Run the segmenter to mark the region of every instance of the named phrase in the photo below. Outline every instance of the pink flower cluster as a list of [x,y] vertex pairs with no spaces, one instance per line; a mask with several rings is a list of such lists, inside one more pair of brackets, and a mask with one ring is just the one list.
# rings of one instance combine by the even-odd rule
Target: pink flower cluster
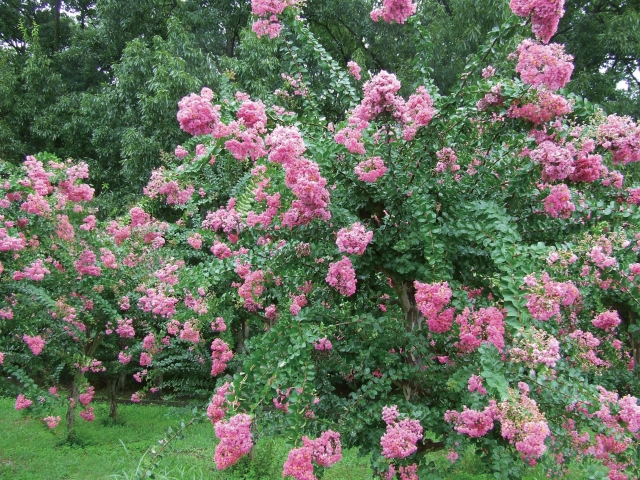
[[533,293],[527,294],[527,307],[532,316],[536,319],[542,321],[546,321],[554,317],[560,317],[560,306],[571,306],[580,302],[581,298],[580,292],[577,288],[571,281],[563,282],[556,282],[552,280],[548,274],[544,272],[541,278],[541,283],[540,285],[534,275],[525,276],[525,283]]
[[544,331],[530,326],[526,331],[520,333],[514,338],[513,345],[509,352],[512,361],[525,363],[529,368],[534,368],[539,364],[543,364],[552,369],[560,359],[560,345],[557,339]]
[[431,97],[424,86],[420,86],[416,89],[416,93],[411,95],[407,101],[403,110],[403,121],[404,125],[403,134],[404,141],[412,141],[419,127],[427,126],[430,122],[436,112],[433,106],[433,101]]
[[59,424],[61,420],[61,416],[52,417],[54,416],[48,416],[44,418],[43,419],[48,428],[53,429]]
[[444,417],[446,422],[453,423],[456,431],[461,434],[465,434],[469,436],[478,438],[483,436],[494,427],[494,420],[498,419],[499,413],[495,400],[490,400],[489,405],[480,411],[469,409],[464,405],[462,413],[454,410],[446,410]]
[[572,56],[565,54],[563,45],[557,44],[541,45],[529,39],[524,39],[517,48],[517,52],[519,56],[516,71],[520,74],[523,81],[536,87],[544,85],[549,91],[555,91],[565,86],[569,81],[574,68]]
[[259,303],[259,298],[264,291],[264,272],[260,270],[251,271],[251,266],[248,262],[244,264],[237,261],[236,272],[244,282],[241,284],[233,284],[238,286],[238,294],[243,300],[243,307],[250,311],[255,311],[263,306]]
[[425,318],[430,331],[434,333],[446,333],[452,326],[455,309],[451,308],[443,311],[442,309],[450,302],[452,294],[447,282],[427,284],[415,281],[414,286],[416,291],[415,296],[417,307]]
[[8,231],[4,228],[0,228],[0,252],[15,251],[20,251],[26,247],[26,242],[23,233],[21,237],[13,237],[9,235]]
[[539,457],[546,451],[545,440],[551,433],[544,415],[539,410],[536,402],[527,395],[529,385],[523,384],[525,388],[521,390],[519,395],[513,395],[511,399],[503,402],[498,406],[501,425],[501,433],[504,438],[508,439],[510,443],[515,445],[517,451],[521,452],[524,459],[534,459]]
[[226,331],[227,327],[223,318],[224,317],[216,317],[216,318],[213,323],[212,321],[211,324],[211,330],[221,332]]
[[510,9],[517,15],[523,17],[531,17],[532,29],[533,33],[544,43],[548,43],[551,37],[556,33],[560,19],[564,14],[564,0],[510,0]]
[[571,111],[571,105],[565,97],[551,92],[547,90],[538,90],[534,92],[535,96],[531,102],[520,106],[516,103],[512,104],[508,110],[507,115],[512,118],[521,118],[537,125],[545,123],[555,118],[565,115]]
[[79,413],[80,417],[89,422],[93,421],[95,418],[94,407],[90,407],[83,410]]
[[347,68],[349,69],[349,73],[357,80],[361,80],[361,67],[354,61],[349,61],[347,64]]
[[252,26],[253,30],[259,38],[267,34],[271,39],[278,37],[282,27],[277,15],[282,13],[289,3],[288,0],[252,0],[252,14],[268,18],[262,18],[254,22]]
[[320,351],[331,350],[332,348],[332,343],[325,337],[318,340],[318,341],[313,344],[315,349],[316,350]]
[[341,460],[342,456],[342,450],[340,440],[340,434],[331,430],[327,430],[321,434],[319,438],[312,440],[305,436],[302,437],[303,447],[292,449],[289,453],[288,457],[283,466],[283,477],[290,476],[298,480],[318,480],[314,473],[314,469],[313,462],[320,466],[327,468]]
[[131,361],[132,357],[132,356],[133,355],[129,354],[124,353],[126,352],[120,351],[118,355],[118,360],[121,364],[126,365]]
[[74,266],[79,275],[80,279],[84,275],[97,276],[101,275],[101,268],[95,265],[97,258],[94,252],[88,249],[83,250],[78,259],[74,262]]
[[373,231],[367,231],[363,225],[358,222],[356,222],[349,227],[340,229],[337,234],[336,243],[340,252],[359,255],[363,254],[367,246],[371,241],[373,237]]
[[155,198],[159,195],[166,195],[166,203],[169,205],[173,204],[184,205],[191,197],[196,188],[192,185],[188,185],[182,189],[178,181],[165,178],[164,173],[164,166],[152,171],[151,177],[148,183],[143,189],[143,193],[150,198]]
[[179,338],[182,340],[188,341],[194,343],[198,343],[200,340],[200,333],[195,322],[190,321],[186,321],[180,331]]
[[544,209],[547,214],[554,218],[568,219],[575,210],[575,206],[571,201],[571,192],[566,184],[559,184],[551,187],[551,192],[548,197],[544,201]]
[[340,292],[341,295],[349,296],[355,293],[357,281],[354,268],[349,258],[343,256],[342,260],[330,263],[328,273],[326,279],[325,279],[328,284]]
[[423,429],[418,420],[413,420],[408,418],[398,421],[399,412],[396,405],[392,407],[383,407],[382,417],[387,425],[386,433],[381,437],[382,455],[389,459],[396,458],[400,459],[405,458],[417,451],[417,443],[422,437]]
[[568,337],[574,341],[577,348],[577,354],[572,357],[573,360],[581,363],[583,367],[590,369],[596,367],[609,367],[611,363],[598,357],[598,353],[602,352],[598,348],[601,342],[599,339],[594,336],[591,332],[587,332],[577,329],[569,334]]
[[471,392],[477,391],[480,395],[486,395],[487,391],[483,384],[483,378],[478,375],[472,375],[468,381],[468,390]]
[[35,336],[31,336],[24,334],[22,338],[23,340],[28,346],[32,353],[36,356],[40,354],[45,346],[45,342],[43,338],[39,335]]
[[215,424],[214,428],[216,437],[221,440],[216,447],[214,455],[214,460],[218,469],[221,470],[233,465],[244,455],[249,453],[253,444],[251,430],[252,421],[250,416],[245,414],[237,414],[229,419],[229,421],[220,421]]
[[211,343],[212,357],[212,364],[211,375],[216,376],[222,373],[227,368],[227,362],[233,358],[233,353],[230,349],[228,344],[219,338],[217,338]]
[[179,110],[177,114],[177,118],[180,124],[182,130],[195,136],[213,133],[220,121],[219,111],[221,106],[213,106],[211,102],[213,98],[213,92],[208,88],[204,87],[199,95],[192,93],[189,96],[182,98],[178,104]]
[[25,409],[29,407],[33,404],[33,401],[28,399],[21,394],[19,394],[16,399],[15,405],[15,409],[17,410],[21,410]]
[[296,198],[288,211],[282,214],[281,225],[291,227],[309,224],[313,219],[320,219],[326,221],[332,217],[328,208],[330,197],[326,185],[327,181],[320,173],[318,165],[302,156],[306,149],[301,135],[297,127],[289,127],[277,126],[266,138],[266,142],[269,147],[269,160],[282,165],[285,172],[285,184],[292,192]]
[[382,71],[363,84],[364,97],[360,104],[355,107],[348,120],[348,125],[336,133],[334,139],[339,144],[343,144],[353,154],[365,154],[365,148],[362,142],[362,132],[369,126],[369,122],[381,114],[386,112],[392,114],[394,118],[403,124],[405,128],[404,138],[408,141],[412,139],[419,127],[428,125],[435,112],[433,108],[433,102],[426,89],[422,86],[417,89],[415,94],[406,102],[397,94],[401,86],[396,76],[385,71]]
[[138,301],[139,307],[145,312],[150,312],[156,315],[160,315],[161,317],[168,318],[172,317],[176,311],[176,304],[178,303],[178,299],[172,297],[166,296],[164,290],[161,288],[153,289],[155,288],[149,288],[145,290],[145,294]]
[[223,419],[227,413],[228,407],[224,407],[227,402],[226,396],[230,389],[231,385],[229,382],[225,382],[222,386],[218,387],[215,394],[213,395],[212,399],[207,408],[207,415],[213,425],[214,425]]
[[95,390],[93,386],[88,386],[90,387],[87,387],[84,393],[80,394],[78,398],[80,402],[83,406],[86,406],[92,401],[95,394]]
[[479,347],[484,341],[493,344],[499,351],[503,351],[505,345],[504,338],[505,331],[504,324],[504,316],[502,312],[493,306],[488,308],[481,308],[477,311],[471,311],[467,308],[460,314],[456,318],[456,322],[460,327],[459,342],[456,344],[460,351],[466,353],[470,353]]
[[43,260],[39,259],[33,262],[28,266],[24,267],[22,272],[16,271],[13,274],[13,280],[18,281],[27,278],[34,281],[42,281],[46,275],[50,275],[50,270],[43,266]]
[[454,172],[458,171],[461,168],[457,162],[457,156],[454,150],[448,147],[445,147],[435,153],[438,160],[435,170],[439,173],[445,172],[447,170]]
[[621,322],[620,318],[617,311],[607,311],[598,315],[592,322],[595,327],[602,329],[606,331],[613,331]]
[[383,0],[383,8],[377,8],[370,12],[371,19],[375,22],[378,22],[381,18],[388,23],[395,22],[399,24],[404,24],[407,19],[416,13],[417,5],[410,0]]
[[360,162],[354,168],[354,172],[360,180],[365,182],[374,183],[385,174],[387,169],[381,157],[376,156]]
[[615,115],[611,115],[607,117],[606,122],[600,125],[597,130],[597,136],[601,145],[612,152],[614,164],[622,163],[623,164],[640,161],[640,127],[629,117],[622,117]]
[[135,331],[132,325],[133,319],[117,319],[118,326],[116,329],[116,333],[122,338],[133,338],[135,335]]

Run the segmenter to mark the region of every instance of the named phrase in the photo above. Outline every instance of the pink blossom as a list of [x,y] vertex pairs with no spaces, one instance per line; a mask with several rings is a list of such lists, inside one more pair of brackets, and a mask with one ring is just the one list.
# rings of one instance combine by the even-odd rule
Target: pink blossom
[[141,352],[139,362],[140,366],[148,366],[152,364],[152,357],[146,352]]
[[252,421],[250,416],[245,414],[239,414],[230,418],[229,421],[220,421],[215,424],[215,436],[221,440],[216,447],[214,456],[214,460],[218,469],[221,470],[235,464],[244,455],[249,453],[253,444],[252,440],[251,427]]
[[537,125],[545,123],[555,118],[565,115],[571,111],[571,105],[565,97],[545,90],[538,90],[534,92],[535,96],[532,102],[521,105],[515,103],[511,105],[507,113],[508,117],[515,118],[521,118]]
[[118,355],[118,360],[121,364],[125,365],[129,363],[133,355],[127,354],[121,351]]
[[40,354],[45,346],[45,342],[40,335],[35,336],[31,336],[24,334],[22,338],[23,340],[28,346],[32,353],[36,356]]
[[67,241],[72,241],[74,238],[74,227],[70,224],[68,216],[66,215],[57,214],[56,217],[58,221],[56,231],[56,235],[60,238]]
[[536,87],[543,85],[550,91],[555,91],[565,86],[570,78],[574,67],[572,63],[574,57],[565,54],[563,45],[557,44],[541,45],[536,43],[529,39],[524,39],[518,47],[517,52],[519,56],[516,71],[520,74],[523,81]]
[[352,254],[362,255],[373,237],[373,231],[369,231],[365,230],[365,227],[358,222],[356,222],[349,227],[340,229],[337,234],[336,243],[340,252]]
[[459,341],[456,345],[462,352],[469,353],[476,349],[483,343],[487,342],[493,344],[499,351],[503,351],[505,345],[504,340],[505,329],[504,324],[504,315],[495,307],[481,308],[477,311],[470,311],[467,307],[463,312],[456,317],[456,321],[460,326]]
[[221,332],[226,331],[227,327],[223,318],[224,317],[217,317],[214,322],[211,322],[211,330]]
[[368,159],[361,162],[354,168],[354,172],[361,181],[374,183],[385,174],[387,169],[381,157],[377,156]]
[[189,96],[182,98],[178,104],[179,110],[177,114],[177,118],[180,124],[182,130],[195,136],[211,133],[216,129],[220,121],[219,112],[220,106],[214,106],[211,104],[212,94],[210,89],[203,88],[200,96],[192,93]]
[[15,409],[17,410],[21,410],[25,409],[29,407],[33,404],[33,401],[26,398],[21,394],[19,394],[16,399],[15,405]]
[[357,280],[355,275],[355,271],[351,262],[347,257],[343,256],[342,260],[330,263],[326,280],[328,284],[338,290],[342,295],[349,296],[355,293],[356,289]]
[[454,423],[455,430],[462,434],[465,434],[471,437],[483,437],[487,432],[493,428],[494,420],[498,418],[498,412],[495,400],[490,400],[488,405],[483,411],[472,410],[464,406],[462,412],[458,412],[453,410],[448,410],[444,416],[445,422]]
[[382,455],[388,459],[397,458],[405,458],[413,453],[417,450],[417,443],[422,437],[423,429],[418,420],[404,419],[399,421],[387,412],[383,418],[388,419],[386,432],[381,438],[380,443],[382,447]]
[[131,338],[135,337],[135,331],[132,326],[133,319],[117,319],[118,326],[116,329],[116,333],[122,338]]
[[78,398],[80,402],[83,406],[87,406],[93,399],[95,392],[95,390],[93,386],[88,386],[84,393],[80,394]]
[[313,344],[315,349],[321,351],[326,350],[330,350],[332,349],[332,345],[330,341],[325,337],[318,340],[318,341]]
[[200,340],[200,333],[198,329],[196,324],[190,321],[186,321],[183,326],[182,330],[180,332],[179,338],[183,340],[189,341],[193,343],[198,343]]
[[95,265],[97,258],[95,253],[88,249],[83,250],[78,259],[74,262],[74,266],[80,277],[84,275],[97,276],[101,275],[101,268]]
[[597,133],[597,137],[600,144],[606,149],[611,151],[613,155],[613,163],[616,164],[620,163],[624,164],[640,161],[640,127],[629,117],[622,117],[615,115],[611,115],[607,117],[606,122],[598,126]]
[[219,338],[217,338],[211,343],[212,357],[212,366],[211,375],[216,376],[222,373],[227,368],[227,362],[233,358],[233,354],[228,345],[228,344]]
[[312,440],[305,436],[302,437],[303,443],[302,447],[291,450],[283,467],[283,476],[291,476],[298,480],[309,480],[316,479],[314,473],[313,461],[319,466],[327,468],[336,463],[342,458],[342,451],[339,433],[328,430],[321,434],[319,438]]
[[202,246],[202,240],[203,242],[202,236],[198,233],[197,233],[187,238],[187,240],[190,246],[195,249],[199,251]]
[[23,271],[25,278],[35,281],[42,281],[46,275],[50,275],[50,270],[44,267],[42,259],[38,259],[33,262],[28,266],[24,267]]
[[471,392],[477,391],[480,395],[486,395],[487,391],[483,385],[483,378],[477,375],[473,375],[469,378],[468,385],[468,390]]
[[228,408],[223,405],[226,403],[226,396],[231,386],[230,382],[225,382],[222,386],[218,388],[207,408],[207,415],[213,425],[214,425],[220,421],[225,417]]
[[544,43],[548,43],[551,37],[556,33],[560,19],[564,14],[564,0],[511,0],[510,7],[515,14],[525,18],[530,16],[531,20],[533,33]]
[[547,214],[554,218],[560,218],[565,219],[569,218],[575,209],[575,205],[570,201],[571,197],[571,193],[568,187],[564,184],[561,184],[552,186],[550,195],[544,200],[544,207]]
[[541,164],[543,168],[542,175],[542,180],[546,181],[563,180],[574,174],[575,169],[574,164],[574,158],[576,151],[571,143],[566,147],[562,147],[551,141],[542,141],[535,150],[531,150],[529,154],[530,158],[535,162]]
[[617,311],[607,311],[598,315],[592,322],[595,327],[602,329],[606,331],[613,331],[621,322],[620,318]]
[[143,396],[145,395],[140,392],[136,392],[132,394],[130,400],[135,403],[140,403],[142,398],[145,397]]
[[383,8],[377,8],[370,12],[371,19],[375,22],[379,21],[381,18],[388,23],[395,22],[403,25],[408,18],[416,13],[417,5],[410,0],[383,0]]
[[350,61],[348,62],[347,63],[347,68],[349,69],[349,73],[357,80],[361,80],[361,67],[354,61]]
[[61,416],[52,417],[54,416],[50,416],[43,418],[43,420],[50,429],[54,429],[59,424],[61,420]]
[[433,107],[433,101],[431,97],[424,86],[419,86],[414,94],[410,96],[403,108],[401,108],[402,114],[402,119],[404,124],[403,133],[404,140],[409,141],[413,139],[419,127],[427,126],[437,111]]

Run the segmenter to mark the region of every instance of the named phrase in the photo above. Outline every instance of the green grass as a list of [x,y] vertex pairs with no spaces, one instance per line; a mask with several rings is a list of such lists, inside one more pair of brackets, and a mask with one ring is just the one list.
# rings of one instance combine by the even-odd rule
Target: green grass
[[[74,444],[66,443],[66,429],[63,423],[51,432],[37,417],[26,418],[14,408],[14,398],[0,398],[0,479],[15,480],[101,479],[124,480],[134,478],[136,469],[151,457],[150,448],[160,448],[159,442],[170,427],[176,430],[181,421],[188,422],[192,417],[191,409],[157,405],[120,405],[118,422],[114,423],[108,417],[107,404],[94,402],[96,418],[90,423],[78,418]],[[216,469],[213,457],[216,440],[211,424],[207,421],[188,426],[183,438],[174,440],[154,471],[158,479],[255,480],[282,479],[282,467],[290,448],[282,437],[260,439],[250,455],[242,459],[234,466],[222,472]],[[435,461],[436,471],[444,472],[448,470],[447,480],[489,480],[495,478],[493,474],[481,460],[470,451],[458,460],[453,468],[442,452],[430,453],[425,461]],[[355,449],[343,451],[343,460],[325,471],[323,480],[365,480],[374,479],[368,457],[360,457]],[[570,480],[600,477],[606,470],[599,466],[575,465]],[[535,480],[547,478],[541,468],[525,469],[523,480]],[[592,469],[598,470],[601,475],[593,475]],[[64,418],[64,410],[55,413]]]
[[[62,423],[51,432],[38,418],[24,418],[22,414],[14,409],[14,399],[0,398],[0,479],[22,480],[33,479],[121,479],[132,478],[142,458],[150,447],[159,448],[158,442],[166,433],[169,427],[176,429],[180,423],[191,419],[191,409],[152,405],[120,405],[118,423],[113,423],[108,417],[107,404],[95,403],[95,421],[87,422],[78,418],[76,431],[78,440],[73,444],[66,443],[66,429]],[[223,472],[217,470],[213,461],[215,438],[211,423],[203,422],[188,427],[183,438],[172,441],[168,454],[164,456],[155,471],[159,478],[241,480],[282,479],[282,466],[290,449],[282,438],[263,438],[257,443],[250,458],[244,458],[235,466]],[[358,457],[355,450],[345,451],[341,462],[326,471],[324,480],[357,479],[372,479],[368,458]],[[64,419],[64,410],[55,412]]]

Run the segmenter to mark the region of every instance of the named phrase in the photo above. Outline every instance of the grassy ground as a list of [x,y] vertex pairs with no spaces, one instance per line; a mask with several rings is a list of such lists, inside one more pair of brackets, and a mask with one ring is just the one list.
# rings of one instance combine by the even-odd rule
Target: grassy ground
[[[102,479],[123,480],[134,478],[136,469],[151,457],[150,448],[160,448],[158,441],[166,434],[169,426],[175,430],[181,421],[188,422],[192,417],[191,409],[159,405],[120,405],[118,422],[114,423],[108,417],[107,404],[94,402],[96,418],[92,423],[77,419],[77,441],[71,445],[66,440],[66,428],[61,424],[51,432],[38,418],[25,418],[14,407],[15,398],[0,398],[0,479],[15,480]],[[188,427],[183,438],[171,441],[169,453],[163,457],[154,471],[157,479],[257,480],[282,479],[282,466],[290,449],[282,438],[261,438],[249,457],[245,457],[233,467],[221,472],[216,469],[213,459],[215,436],[210,422],[201,422]],[[343,460],[326,470],[323,480],[368,480],[374,477],[367,457],[359,457],[357,450],[343,451]],[[454,470],[446,475],[447,480],[489,480],[495,478],[472,452],[456,461]],[[437,471],[446,471],[450,465],[442,452],[430,454],[426,461],[434,460]],[[587,473],[584,465],[578,465],[568,478],[572,480],[604,477]],[[540,469],[529,469],[523,480],[545,479],[546,475]],[[63,410],[57,413],[64,419]]]
[[[92,423],[77,419],[77,443],[70,445],[65,442],[66,429],[62,424],[51,432],[37,418],[24,418],[14,407],[14,399],[0,398],[0,479],[22,480],[33,479],[121,479],[132,478],[143,455],[163,437],[170,426],[174,429],[183,421],[188,422],[191,418],[191,409],[162,406],[138,405],[120,405],[118,423],[110,422],[106,404],[95,403],[96,420]],[[163,458],[154,472],[162,478],[250,480],[282,479],[282,467],[289,450],[283,439],[262,439],[255,448],[252,459],[243,459],[233,468],[223,472],[217,471],[213,459],[215,437],[210,423],[200,423],[188,427],[183,438],[171,442],[171,452]],[[357,457],[357,451],[346,451],[342,461],[325,472],[324,480],[353,479],[372,479],[368,458]],[[55,412],[64,418],[64,411]]]

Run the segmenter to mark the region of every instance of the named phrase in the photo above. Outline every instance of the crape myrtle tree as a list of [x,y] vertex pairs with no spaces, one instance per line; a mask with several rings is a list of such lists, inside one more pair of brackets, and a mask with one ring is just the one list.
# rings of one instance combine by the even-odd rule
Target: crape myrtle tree
[[[153,174],[144,192],[151,198],[174,205],[192,247],[212,256],[193,271],[214,281],[215,303],[235,307],[239,321],[236,347],[246,353],[244,367],[216,391],[208,410],[219,441],[215,457],[218,468],[226,468],[251,449],[251,425],[269,417],[299,442],[284,465],[284,476],[314,478],[314,470],[338,460],[340,441],[374,450],[374,467],[386,478],[437,475],[420,456],[431,449],[447,449],[451,463],[472,443],[500,478],[520,477],[525,467],[539,463],[554,476],[564,471],[571,460],[585,460],[613,478],[628,478],[636,469],[640,407],[633,393],[638,385],[635,373],[638,251],[637,207],[639,190],[633,187],[633,163],[640,160],[639,128],[630,118],[608,115],[579,97],[562,95],[574,67],[563,46],[550,42],[563,13],[562,2],[512,0],[510,21],[492,32],[490,41],[468,65],[451,95],[440,97],[427,78],[407,88],[412,93],[402,98],[400,81],[392,72],[365,72],[354,62],[344,72],[312,35],[301,15],[301,1],[252,1],[255,34],[280,48],[283,82],[273,95],[261,100],[240,92],[232,96],[205,88],[182,99],[177,116],[182,129],[196,137],[175,149],[175,158]],[[405,24],[413,42],[426,38],[411,17],[417,6],[409,1],[386,0],[370,14],[373,20]],[[318,106],[330,96],[347,105],[347,118],[336,126],[317,116]],[[322,66],[323,78],[306,68],[310,63]],[[194,191],[176,202],[177,191]]]
[[[193,277],[180,278],[184,260],[176,257],[165,239],[171,228],[168,223],[156,220],[139,206],[132,207],[125,218],[99,223],[93,201],[94,189],[83,181],[89,176],[87,163],[60,160],[50,154],[28,156],[21,168],[6,164],[1,167],[0,226],[0,367],[4,373],[2,390],[17,395],[15,407],[45,422],[53,430],[62,420],[51,413],[56,406],[66,405],[67,439],[74,439],[77,413],[87,422],[95,419],[92,401],[97,388],[106,386],[111,418],[115,420],[117,413],[116,386],[126,378],[138,389],[130,398],[137,403],[148,393],[156,393],[166,382],[179,392],[184,382],[176,384],[174,369],[189,377],[190,392],[213,387],[211,376],[221,373],[232,356],[230,349],[220,337],[226,328],[223,320],[212,318],[207,306],[207,282]],[[214,337],[221,355],[212,374],[209,345]],[[66,384],[71,379],[70,392],[59,387]],[[199,327],[207,320],[207,330]]]
[[[562,1],[512,0],[510,20],[492,33],[450,94],[441,97],[422,70],[420,48],[413,62],[415,85],[403,85],[393,72],[368,72],[353,62],[343,71],[311,33],[304,20],[302,1],[253,0],[254,32],[281,52],[282,85],[262,100],[231,90],[223,78],[216,92],[207,87],[180,100],[177,117],[182,130],[194,136],[153,172],[145,191],[148,211],[169,222],[162,272],[126,291],[141,312],[140,364],[147,364],[151,342],[185,329],[195,348],[211,350],[211,375],[222,375],[232,354],[218,332],[225,321],[244,365],[216,389],[207,411],[219,440],[214,458],[218,468],[228,468],[251,449],[256,428],[284,429],[295,444],[283,468],[283,476],[310,479],[341,458],[341,442],[371,450],[375,470],[384,478],[437,478],[440,474],[422,456],[428,451],[444,448],[452,464],[471,444],[500,478],[520,478],[530,464],[555,477],[565,472],[573,460],[583,461],[592,474],[618,479],[633,477],[637,470],[637,437],[640,426],[636,373],[640,230],[637,226],[640,189],[634,186],[634,163],[640,160],[640,129],[630,118],[605,114],[581,98],[562,94],[573,70],[572,59],[559,44],[550,43],[563,12]],[[370,13],[372,21],[400,23],[419,46],[429,38],[412,16],[417,6],[408,0],[386,0]],[[214,321],[166,316],[166,298],[183,298],[185,310],[196,308],[196,287]],[[316,113],[328,99],[346,107],[346,119],[334,126]],[[115,241],[141,214],[136,210],[107,229]],[[17,261],[13,240],[9,240],[5,264]],[[34,276],[32,264],[11,270]],[[146,388],[158,388],[147,371]]]

